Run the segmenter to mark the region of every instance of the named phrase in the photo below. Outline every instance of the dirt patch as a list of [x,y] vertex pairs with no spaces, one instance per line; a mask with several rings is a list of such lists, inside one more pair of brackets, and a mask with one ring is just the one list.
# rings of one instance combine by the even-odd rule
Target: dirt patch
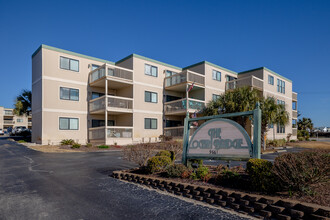
[[295,142],[289,143],[287,145],[289,146],[305,148],[316,149],[330,149],[330,142],[313,141],[303,141],[299,142]]
[[105,149],[103,148],[101,149],[95,146],[91,147],[81,146],[80,148],[74,149],[73,149],[69,146],[51,145],[28,145],[22,144],[29,148],[34,150],[46,153],[58,153],[77,152],[90,152],[107,151],[120,150],[120,148],[113,147],[109,146],[110,147]]

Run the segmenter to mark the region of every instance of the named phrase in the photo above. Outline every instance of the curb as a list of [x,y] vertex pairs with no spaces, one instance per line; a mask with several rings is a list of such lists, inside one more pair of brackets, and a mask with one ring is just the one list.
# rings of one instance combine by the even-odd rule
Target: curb
[[311,204],[304,204],[268,196],[258,195],[234,191],[235,190],[220,189],[215,187],[201,186],[188,183],[182,183],[163,178],[154,177],[138,174],[134,174],[123,171],[114,171],[111,177],[121,180],[139,184],[158,190],[163,191],[188,198],[207,203],[214,206],[218,206],[235,211],[241,214],[250,215],[257,218],[266,219],[283,219],[287,220],[296,219],[308,219],[325,220],[330,218],[330,208]]

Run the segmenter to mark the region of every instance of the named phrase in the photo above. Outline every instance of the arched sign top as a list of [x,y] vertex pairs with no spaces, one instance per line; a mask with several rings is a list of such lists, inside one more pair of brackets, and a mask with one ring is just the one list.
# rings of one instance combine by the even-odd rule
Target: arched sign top
[[249,136],[244,128],[233,120],[222,118],[215,118],[217,119],[210,120],[204,123],[195,131],[193,135],[190,139],[188,143],[187,156],[190,158],[204,158],[219,158],[223,159],[228,158],[247,159],[252,157],[252,144]]

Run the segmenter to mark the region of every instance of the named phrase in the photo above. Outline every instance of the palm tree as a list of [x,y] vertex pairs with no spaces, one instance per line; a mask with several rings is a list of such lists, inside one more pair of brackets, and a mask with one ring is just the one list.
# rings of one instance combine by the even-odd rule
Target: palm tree
[[305,130],[309,129],[311,132],[313,128],[313,124],[311,119],[309,118],[307,118],[303,117],[301,121],[301,119],[299,119],[298,124],[298,130]]
[[[232,113],[237,112],[250,111],[254,109],[257,102],[260,102],[260,106],[262,114],[261,131],[262,144],[265,150],[265,145],[264,136],[268,129],[268,124],[277,124],[284,125],[288,123],[289,119],[288,113],[285,109],[283,105],[276,104],[275,99],[271,97],[266,98],[260,97],[258,91],[254,89],[247,87],[243,87],[241,88],[237,88],[231,91],[228,91],[220,96],[217,100],[210,101],[204,109],[203,108],[202,114],[205,116],[216,115],[224,113]],[[247,119],[246,117],[237,117],[232,118],[246,129]]]
[[[258,91],[254,89],[247,87],[242,87],[231,91],[227,91],[226,93],[220,95],[220,96],[217,100],[213,100],[209,102],[202,112],[203,115],[216,115],[226,113],[239,112],[250,111],[255,108],[256,103],[259,99]],[[236,117],[232,119],[236,121],[243,127],[246,128],[246,123],[247,117]]]
[[[266,145],[264,139],[265,135],[268,130],[268,125],[271,124],[277,124],[282,126],[286,125],[289,121],[289,115],[287,111],[285,110],[285,106],[281,104],[276,104],[275,99],[271,97],[266,97],[268,98],[262,98],[260,99],[262,115],[261,130],[262,145],[265,151]],[[275,129],[273,126],[273,137],[275,140]]]
[[15,105],[14,114],[19,115],[27,114],[31,112],[31,110],[32,96],[31,91],[24,89],[26,90],[22,90],[22,92],[16,97],[16,101]]

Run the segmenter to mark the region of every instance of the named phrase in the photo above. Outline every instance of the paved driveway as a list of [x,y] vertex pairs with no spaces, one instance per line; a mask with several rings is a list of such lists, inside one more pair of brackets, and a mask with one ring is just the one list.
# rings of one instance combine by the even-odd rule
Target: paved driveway
[[111,152],[50,154],[33,151],[13,142],[5,140],[0,140],[0,219],[245,219],[234,214],[217,209],[185,201],[166,195],[162,194],[111,178],[107,175],[114,170],[132,168],[134,164],[121,160],[119,152]]

